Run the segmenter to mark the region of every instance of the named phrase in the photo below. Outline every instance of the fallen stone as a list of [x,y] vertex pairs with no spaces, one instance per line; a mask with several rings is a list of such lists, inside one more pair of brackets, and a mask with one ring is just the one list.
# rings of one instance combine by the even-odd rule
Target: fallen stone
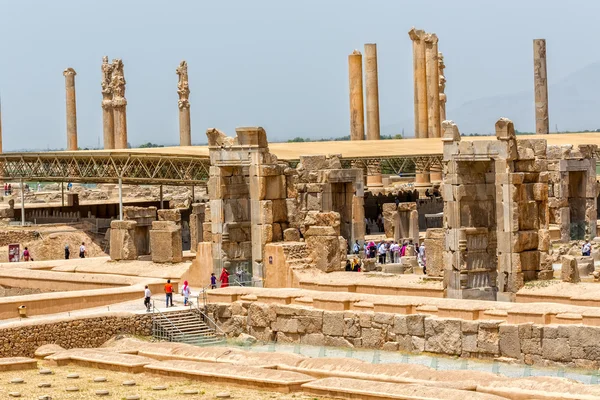
[[77,387],[67,387],[65,390],[68,392],[78,392],[79,390],[79,388]]
[[34,356],[37,358],[42,358],[42,359],[46,357],[54,354],[60,351],[66,350],[62,347],[56,344],[47,344],[41,346],[35,351]]
[[9,397],[21,397],[21,393],[19,392],[9,392]]
[[106,382],[107,380],[107,378],[105,377],[96,377],[92,380],[97,383],[103,382]]
[[125,381],[121,384],[124,386],[135,386],[136,384],[136,382],[131,380],[129,381]]
[[199,393],[199,391],[197,390],[191,389],[187,389],[189,390],[185,390],[184,389],[183,394],[190,395],[194,395]]
[[140,395],[130,395],[125,397],[126,400],[139,400],[141,398]]
[[96,390],[95,393],[97,396],[106,396],[110,394],[111,393],[107,390]]
[[79,375],[75,373],[72,373],[67,375],[67,379],[78,379],[79,377]]
[[217,393],[215,397],[218,398],[231,398],[231,397],[230,393],[226,392],[219,392],[221,393]]
[[24,383],[24,380],[21,378],[15,378],[10,381],[11,384],[20,384]]
[[39,374],[44,375],[50,375],[54,373],[51,370],[47,369],[41,369],[39,372]]
[[38,400],[52,400],[52,397],[48,395],[43,395],[38,397]]
[[49,388],[51,387],[51,383],[47,382],[42,382],[37,385],[38,388]]
[[257,339],[253,336],[243,333],[242,333],[236,338],[236,342],[243,345],[251,345],[257,342]]
[[165,387],[167,386],[155,386],[151,388],[153,389],[151,390],[160,391],[168,389]]

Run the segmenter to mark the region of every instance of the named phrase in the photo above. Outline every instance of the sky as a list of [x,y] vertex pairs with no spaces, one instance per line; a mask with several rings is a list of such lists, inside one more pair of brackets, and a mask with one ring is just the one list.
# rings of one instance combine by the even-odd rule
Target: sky
[[[206,143],[205,129],[215,126],[232,136],[236,126],[264,126],[271,141],[282,141],[299,136],[307,138],[336,137],[349,135],[349,112],[347,57],[355,48],[363,52],[364,43],[377,43],[378,57],[381,134],[397,134],[389,128],[400,121],[413,119],[412,44],[406,32],[413,26],[438,35],[446,66],[448,109],[481,98],[533,89],[532,38],[547,39],[549,84],[600,60],[596,43],[600,33],[600,2],[575,0],[518,0],[491,1],[473,0],[431,1],[369,0],[320,0],[286,1],[278,0],[164,1],[0,0],[0,83],[4,150],[61,148],[66,146],[65,92],[63,70],[69,66],[76,70],[78,137],[80,147],[96,147],[102,139],[100,68],[103,55],[124,60],[129,142],[134,146],[150,141],[162,144],[178,144],[177,76],[174,71],[181,60],[188,62],[193,143]],[[412,136],[413,123],[404,128],[406,136]]]

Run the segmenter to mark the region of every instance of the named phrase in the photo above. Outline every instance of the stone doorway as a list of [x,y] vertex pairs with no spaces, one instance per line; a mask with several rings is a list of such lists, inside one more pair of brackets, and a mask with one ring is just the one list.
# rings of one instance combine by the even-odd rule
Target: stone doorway
[[352,244],[352,204],[354,192],[353,183],[349,182],[343,182],[339,183],[331,183],[332,211],[338,212],[340,215],[340,235],[346,239],[347,243]]
[[584,240],[587,228],[586,219],[586,187],[587,175],[586,171],[568,171],[568,195],[570,231],[570,240]]

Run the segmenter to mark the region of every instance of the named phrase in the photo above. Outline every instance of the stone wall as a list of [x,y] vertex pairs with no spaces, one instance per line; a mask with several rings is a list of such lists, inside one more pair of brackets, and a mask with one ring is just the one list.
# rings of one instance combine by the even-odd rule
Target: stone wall
[[127,334],[147,336],[151,335],[152,320],[150,314],[133,315],[129,314],[107,314],[98,317],[81,319],[69,319],[32,324],[25,322],[26,325],[4,327],[0,328],[0,357],[33,357],[36,349],[44,344],[57,344],[66,349],[75,348],[81,348],[98,347],[117,334]]
[[598,368],[600,364],[600,327],[573,325],[539,325],[532,323],[508,324],[501,321],[486,320],[472,321],[449,318],[442,318],[425,314],[401,314],[347,311],[326,311],[308,307],[240,301],[229,304],[209,304],[209,310],[221,328],[230,336],[247,333],[262,341],[276,341],[282,343],[298,343],[317,346],[358,347],[396,351],[425,352],[461,357],[490,358],[502,357],[527,364],[546,365],[564,364],[573,367]]

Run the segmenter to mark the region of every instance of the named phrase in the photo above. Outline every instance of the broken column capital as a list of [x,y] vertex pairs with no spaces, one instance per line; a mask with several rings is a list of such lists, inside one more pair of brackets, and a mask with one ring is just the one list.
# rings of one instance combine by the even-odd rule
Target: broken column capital
[[423,40],[426,34],[425,31],[416,29],[417,28],[413,27],[408,31],[408,34],[411,40],[414,41],[418,41]]
[[498,140],[515,140],[516,138],[513,122],[510,119],[502,117],[496,122],[495,126],[496,136]]
[[449,120],[442,121],[442,129],[443,133],[442,140],[444,142],[453,142],[460,141],[461,139],[460,133],[457,125],[453,121]]

